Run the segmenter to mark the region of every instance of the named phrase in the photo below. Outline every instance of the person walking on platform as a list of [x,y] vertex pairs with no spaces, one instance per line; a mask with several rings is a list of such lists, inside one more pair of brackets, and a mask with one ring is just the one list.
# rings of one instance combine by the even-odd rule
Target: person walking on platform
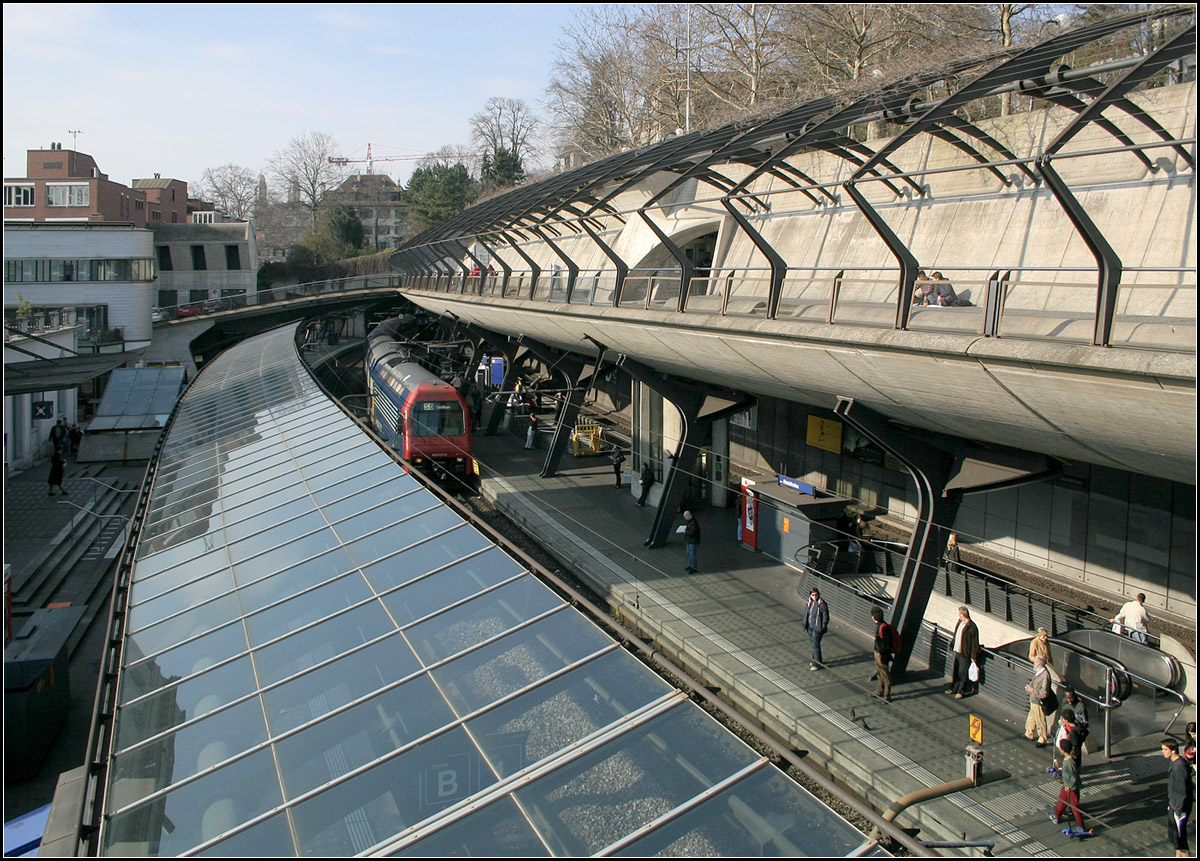
[[538,430],[538,422],[537,415],[529,415],[529,425],[527,429],[525,445],[524,448],[530,450],[536,447],[536,443]]
[[979,643],[978,628],[971,618],[967,607],[961,605],[958,609],[959,617],[952,639],[952,649],[954,661],[952,672],[952,687],[946,692],[954,694],[956,699],[961,699],[972,691],[971,666],[977,666]]
[[63,486],[64,475],[65,471],[65,463],[60,453],[56,450],[52,455],[50,472],[48,477],[49,493],[48,495],[53,496],[55,487],[57,487],[63,496],[69,495]]
[[1082,811],[1080,805],[1080,795],[1082,784],[1077,752],[1069,739],[1063,739],[1060,744],[1060,750],[1062,757],[1062,786],[1057,804],[1049,818],[1057,825],[1068,806],[1075,819],[1076,827],[1070,832],[1072,836],[1082,836],[1088,833],[1084,828]]
[[655,481],[653,471],[649,462],[645,462],[640,473],[639,483],[641,487],[641,492],[638,500],[636,504],[639,507],[644,507],[651,487]]
[[876,634],[874,642],[874,655],[877,685],[875,696],[890,704],[890,697],[891,683],[889,666],[899,642],[899,635],[890,624],[884,621],[884,615],[882,609],[877,606],[871,608],[871,616],[876,626]]
[[622,487],[622,466],[625,460],[625,455],[619,446],[614,446],[612,450],[611,459],[611,463],[613,468],[616,488]]
[[961,561],[961,556],[956,533],[951,533],[948,538],[946,547],[943,557],[943,566],[946,572],[951,575],[955,575],[960,571]]
[[1161,745],[1161,751],[1164,758],[1168,760],[1168,789],[1167,793],[1168,827],[1169,838],[1174,849],[1176,857],[1186,857],[1190,855],[1188,844],[1189,818],[1194,798],[1190,769],[1180,753],[1178,742],[1173,738],[1163,738]]
[[828,628],[830,616],[828,605],[821,597],[818,589],[814,586],[810,592],[804,619],[804,630],[809,634],[812,651],[812,656],[810,664],[810,671],[817,671],[823,662],[823,657],[821,649],[821,640]]
[[1148,644],[1149,640],[1148,632],[1149,614],[1144,605],[1146,597],[1144,593],[1138,593],[1135,599],[1124,604],[1116,615],[1110,621],[1114,624],[1114,633],[1128,633],[1131,639],[1143,644]]
[[1053,708],[1049,708],[1049,700],[1051,696],[1050,675],[1046,668],[1045,659],[1039,656],[1034,659],[1034,676],[1025,688],[1029,696],[1029,709],[1025,729],[1025,738],[1035,741],[1036,746],[1044,747],[1050,742],[1046,719],[1047,714],[1053,712],[1057,707],[1057,702],[1053,702]]
[[700,527],[698,521],[690,510],[686,510],[682,513],[686,524],[683,528],[684,540],[688,561],[688,565],[685,570],[689,573],[698,573],[698,547],[701,538]]
[[59,419],[57,423],[52,427],[49,433],[49,440],[55,452],[59,453],[63,453],[69,444],[69,430],[64,419]]
[[1045,660],[1046,667],[1050,671],[1052,678],[1058,678],[1058,671],[1054,668],[1048,630],[1044,627],[1038,627],[1036,636],[1031,639],[1028,659],[1032,663],[1037,655],[1041,655]]

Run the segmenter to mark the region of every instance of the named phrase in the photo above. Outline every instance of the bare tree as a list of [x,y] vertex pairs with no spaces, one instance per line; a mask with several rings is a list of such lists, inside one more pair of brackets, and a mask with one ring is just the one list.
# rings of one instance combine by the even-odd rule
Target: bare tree
[[317,224],[317,216],[325,193],[334,188],[346,177],[345,167],[331,163],[331,158],[339,157],[339,149],[331,134],[319,132],[307,132],[291,140],[287,148],[275,154],[269,165],[270,174],[288,189],[288,200],[300,203],[309,210],[311,227],[315,231]]
[[785,14],[780,4],[697,4],[693,42],[700,41],[699,61],[693,65],[693,73],[713,96],[727,105],[737,108],[754,108],[764,100],[776,97],[787,85],[786,78],[778,74],[786,59],[786,48],[780,36],[779,23]]
[[480,155],[494,158],[499,151],[508,150],[524,161],[534,156],[533,140],[539,121],[530,108],[523,100],[495,97],[488,100],[481,111],[471,117],[472,141],[481,150]]
[[577,19],[567,27],[557,46],[552,78],[547,90],[548,104],[556,117],[556,129],[565,148],[587,160],[647,142],[650,116],[646,110],[646,56],[642,50],[643,16],[636,7],[620,5],[588,5],[580,7]]
[[205,169],[199,188],[201,196],[215,204],[220,210],[238,220],[245,220],[249,218],[256,200],[258,189],[256,176],[249,169],[232,163]]

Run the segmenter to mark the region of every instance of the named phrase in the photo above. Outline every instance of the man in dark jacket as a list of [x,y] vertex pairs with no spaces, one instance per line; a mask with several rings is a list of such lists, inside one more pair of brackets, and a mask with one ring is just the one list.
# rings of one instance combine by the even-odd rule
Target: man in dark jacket
[[641,486],[641,492],[638,500],[636,504],[639,507],[644,507],[651,487],[655,483],[654,474],[651,466],[649,462],[644,462],[640,475],[639,482]]
[[1178,743],[1174,738],[1163,738],[1161,749],[1163,757],[1168,760],[1168,832],[1176,857],[1189,857],[1190,853],[1188,846],[1189,817],[1194,800],[1193,796],[1192,777],[1189,767],[1180,754]]
[[882,609],[875,605],[871,610],[871,616],[875,624],[874,654],[877,684],[876,696],[890,703],[891,682],[889,665],[894,656],[892,652],[893,645],[896,640],[892,626],[885,621]]
[[685,520],[684,539],[688,560],[688,565],[685,570],[689,573],[698,573],[697,550],[700,539],[700,530],[699,523],[690,510],[686,510],[682,513]]
[[952,639],[951,647],[954,659],[952,674],[952,686],[948,693],[953,693],[956,699],[961,699],[973,689],[969,676],[970,665],[976,663],[978,658],[979,642],[978,628],[971,619],[967,606],[959,606],[959,618]]
[[812,658],[810,664],[810,671],[817,671],[823,660],[821,649],[821,639],[828,628],[829,622],[829,612],[828,605],[820,596],[819,590],[814,586],[811,590],[805,613],[804,624],[804,629],[809,635],[812,648]]
[[611,462],[614,471],[615,487],[620,488],[622,485],[622,466],[625,460],[624,452],[618,446],[614,446],[611,456]]

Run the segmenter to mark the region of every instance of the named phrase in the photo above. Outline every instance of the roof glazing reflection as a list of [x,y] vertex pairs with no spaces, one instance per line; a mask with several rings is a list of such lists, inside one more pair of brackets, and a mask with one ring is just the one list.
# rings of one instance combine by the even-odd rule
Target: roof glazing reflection
[[549,854],[847,854],[864,843],[863,836],[659,678],[403,471],[318,390],[298,357],[290,327],[247,340],[212,363],[185,395],[156,470],[132,577],[101,843],[104,854],[158,855]]

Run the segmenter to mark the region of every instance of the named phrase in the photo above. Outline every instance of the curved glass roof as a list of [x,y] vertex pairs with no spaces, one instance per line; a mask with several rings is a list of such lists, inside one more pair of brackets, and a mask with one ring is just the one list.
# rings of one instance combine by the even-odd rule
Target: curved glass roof
[[667,855],[849,854],[865,845],[864,836],[657,676],[412,478],[321,392],[299,360],[291,326],[245,341],[210,364],[187,392],[166,436],[135,555],[101,829],[101,854],[144,855]]

